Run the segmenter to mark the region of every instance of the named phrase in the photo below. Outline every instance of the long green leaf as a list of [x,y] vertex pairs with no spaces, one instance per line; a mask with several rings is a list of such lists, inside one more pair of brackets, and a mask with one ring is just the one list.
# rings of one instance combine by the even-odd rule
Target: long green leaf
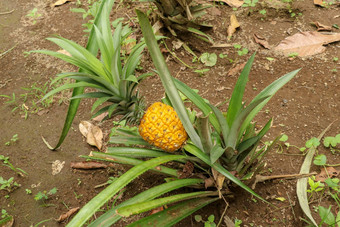
[[[308,198],[307,193],[307,182],[308,178],[301,178],[297,180],[297,186],[296,190],[299,203],[301,208],[305,214],[315,226],[318,226],[311,213],[309,206]],[[308,151],[300,170],[300,174],[307,174],[310,172],[310,168],[316,149],[315,147],[311,147]],[[322,131],[318,138],[320,140],[328,130],[332,124],[331,124],[323,131]]]
[[200,198],[198,199],[194,199],[187,201],[182,202],[164,210],[151,215],[137,221],[127,226],[128,227],[146,227],[155,226],[170,227],[174,225],[183,219],[187,217],[196,211],[213,202],[218,200],[220,198]]
[[234,151],[236,149],[236,145],[238,140],[238,135],[239,137],[241,127],[244,121],[249,114],[268,97],[266,96],[261,98],[256,100],[256,101],[251,103],[237,115],[232,124],[230,128],[229,135],[228,133],[226,144],[225,143],[226,148],[227,148],[231,147]]
[[155,66],[158,72],[166,92],[184,127],[189,136],[195,145],[201,149],[203,149],[202,143],[191,122],[188,115],[185,107],[170,74],[169,70],[166,64],[163,56],[157,44],[156,39],[151,26],[147,17],[142,11],[136,10],[138,18],[142,31],[146,43]]
[[106,153],[108,154],[112,154],[124,156],[137,158],[146,157],[159,157],[167,155],[169,155],[169,153],[167,153],[161,150],[155,150],[143,148],[133,147],[108,147]]
[[51,91],[46,94],[42,99],[43,100],[63,90],[68,89],[82,87],[86,87],[101,88],[101,87],[92,83],[82,82],[76,82],[78,83],[65,84],[59,87],[58,87]]
[[[67,135],[71,127],[72,123],[77,111],[78,107],[80,103],[80,99],[74,99],[70,101],[70,102],[68,110],[62,131],[59,140],[57,144],[52,150],[55,150],[60,147]],[[113,8],[114,0],[103,0],[98,10],[98,12],[96,16],[95,15],[94,24],[98,25],[97,24],[101,17],[104,17],[109,15],[104,15],[102,14],[102,10],[105,6],[108,10],[109,9]],[[89,37],[86,49],[93,54],[96,55],[98,51],[98,47],[96,42],[95,39],[94,33],[94,29],[92,27]],[[79,95],[83,93],[84,89],[83,87],[78,87],[73,89],[72,97]],[[82,68],[78,71],[83,72]]]
[[286,74],[275,81],[269,85],[256,96],[251,102],[252,103],[264,97],[268,97],[268,98],[256,107],[247,117],[243,122],[242,126],[241,126],[239,138],[240,139],[242,135],[242,133],[248,125],[253,119],[257,114],[266,104],[278,90],[282,87],[294,77],[300,70],[301,69],[298,69]]
[[248,79],[249,73],[256,53],[254,53],[247,62],[242,71],[238,80],[234,88],[230,101],[226,117],[228,125],[231,126],[233,123],[239,112],[242,107],[242,102],[243,96]]
[[197,157],[213,168],[220,173],[239,186],[254,196],[267,203],[269,203],[268,202],[252,190],[250,188],[237,178],[224,168],[224,167],[217,163],[211,164],[211,162],[209,156],[203,152],[198,148],[195,146],[191,144],[186,144],[184,147],[185,150]]
[[129,170],[110,185],[98,194],[81,209],[77,214],[66,226],[71,227],[82,226],[97,210],[117,193],[130,182],[146,171],[155,167],[159,165],[170,161],[177,160],[184,158],[186,156],[176,155],[169,155],[166,156],[155,158],[144,162],[134,167]]
[[210,105],[211,108],[213,112],[217,119],[221,129],[221,133],[223,138],[224,145],[228,144],[227,143],[227,141],[229,134],[230,128],[222,112],[216,107],[212,105]]
[[220,127],[217,119],[216,116],[211,114],[212,111],[211,108],[208,103],[206,103],[204,99],[200,96],[188,86],[184,83],[175,78],[173,78],[175,84],[178,90],[182,93],[189,99],[202,111],[205,116],[209,116],[209,120],[217,132],[219,133],[221,132],[221,128]]
[[[91,154],[92,156],[85,157],[87,158],[94,159],[98,160],[105,161],[113,162],[123,164],[133,165],[135,166],[140,164],[144,162],[144,161],[135,158],[120,156],[121,155],[110,154],[99,152],[93,152],[95,151],[91,152]],[[157,168],[151,169],[154,171],[169,175],[169,176],[178,177],[178,171],[175,169],[170,168],[163,166],[157,166]]]
[[155,208],[169,204],[176,202],[190,199],[194,198],[212,196],[214,195],[218,195],[218,192],[202,191],[198,191],[200,192],[196,192],[180,194],[161,198],[149,201],[142,202],[122,207],[122,208],[117,209],[117,213],[122,216],[127,217],[128,217],[132,215],[141,213]]
[[107,227],[111,226],[123,217],[116,214],[116,209],[129,205],[137,203],[151,200],[160,196],[168,192],[191,185],[200,184],[204,182],[202,179],[180,179],[159,185],[142,192],[135,196],[123,202],[107,212],[101,216],[87,227]]

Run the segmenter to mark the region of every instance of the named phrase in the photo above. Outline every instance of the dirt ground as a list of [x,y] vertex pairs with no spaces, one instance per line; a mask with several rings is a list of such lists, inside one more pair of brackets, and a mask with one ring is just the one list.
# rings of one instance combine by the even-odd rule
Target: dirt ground
[[[106,182],[110,176],[117,176],[127,170],[128,166],[116,165],[106,169],[85,171],[73,170],[70,166],[71,162],[84,160],[79,155],[88,155],[90,151],[95,149],[87,144],[77,128],[81,120],[90,120],[91,99],[82,102],[69,134],[60,149],[54,152],[48,149],[40,137],[44,136],[52,145],[57,142],[66,116],[68,92],[63,93],[44,106],[37,102],[43,93],[36,88],[49,89],[48,84],[55,75],[63,71],[76,71],[77,69],[54,58],[38,54],[26,54],[29,50],[41,49],[58,50],[57,46],[44,39],[55,34],[85,45],[87,39],[82,26],[89,18],[83,19],[80,13],[71,12],[70,8],[80,7],[87,9],[87,1],[82,0],[82,6],[76,6],[76,0],[58,7],[49,7],[53,1],[33,0],[0,0],[0,95],[15,96],[15,102],[8,104],[9,98],[0,97],[0,154],[10,158],[11,164],[27,172],[27,176],[21,177],[7,167],[0,165],[0,176],[8,180],[11,176],[21,186],[10,192],[0,189],[0,207],[15,217],[14,226],[34,226],[43,221],[39,226],[65,226],[67,222],[58,223],[54,220],[61,214],[74,207],[81,207],[103,189],[95,186]],[[253,51],[257,52],[244,98],[248,102],[260,91],[276,79],[285,74],[296,69],[301,68],[297,76],[279,91],[256,118],[258,127],[263,126],[271,116],[274,120],[272,129],[264,139],[268,141],[283,133],[288,135],[290,144],[302,147],[308,139],[318,136],[330,123],[334,122],[325,135],[334,136],[340,132],[340,85],[339,80],[340,62],[333,59],[340,56],[339,41],[328,45],[325,52],[306,58],[280,56],[271,50],[265,49],[254,41],[254,33],[267,39],[270,46],[276,46],[281,40],[300,31],[316,31],[316,27],[310,24],[315,21],[330,26],[336,24],[340,26],[340,6],[336,4],[324,8],[314,5],[312,1],[297,0],[289,3],[291,7],[273,5],[272,1],[261,1],[253,8],[240,8],[236,10],[225,4],[212,3],[214,6],[208,10],[213,29],[205,31],[219,44],[231,44],[223,48],[217,48],[189,34],[179,34],[178,38],[184,42],[199,56],[205,52],[228,55],[228,58],[218,58],[217,64],[202,76],[194,72],[173,57],[168,52],[164,53],[173,75],[195,89],[213,104],[225,101],[230,95],[239,74],[228,76],[228,71],[237,65],[247,61]],[[235,197],[230,202],[226,214],[233,220],[238,219],[243,221],[244,226],[306,226],[300,217],[305,218],[299,206],[296,195],[296,179],[288,180],[284,179],[259,183],[254,190],[261,196],[281,209],[275,210],[262,202],[257,201],[244,191],[234,187]],[[275,148],[266,158],[267,165],[262,175],[297,174],[305,156],[292,154],[302,154],[296,149],[292,147],[280,154]],[[121,17],[136,29],[136,35],[140,39],[140,32],[134,11],[135,8],[149,9],[149,3],[140,3],[136,1],[123,1],[113,6],[112,21]],[[146,78],[138,87],[148,105],[163,98],[163,88],[157,76]],[[146,173],[128,186],[119,202],[162,182],[162,177],[156,178],[152,173]],[[204,220],[213,213],[218,221],[221,217],[226,205],[223,201],[219,201],[194,214],[202,214]],[[187,64],[203,68],[201,63],[192,63],[192,56],[182,48],[176,49],[173,45],[173,37],[165,42]],[[333,204],[333,213],[338,211],[335,201],[327,197],[317,198],[311,203],[314,219],[321,221],[313,207],[321,204],[327,207]],[[232,12],[237,16],[240,26],[229,42],[226,32]],[[48,191],[56,186],[57,192],[44,201],[35,201],[34,196],[39,192]],[[329,164],[339,164],[339,154],[331,154],[330,151],[321,147],[318,153],[327,154]],[[64,168],[57,175],[52,175],[52,163],[57,160],[65,161]],[[203,226],[203,223],[197,223],[192,215],[176,226]],[[151,71],[153,67],[150,57],[146,53],[143,59],[143,72]],[[112,120],[97,124],[103,129],[107,141],[110,130],[113,125]],[[239,57],[233,44],[238,44],[249,50],[248,54]],[[116,226],[125,226],[131,219],[120,221]],[[35,16],[27,16],[34,8],[38,9]],[[319,167],[313,166],[312,171],[320,171]],[[278,201],[276,197],[284,197],[285,201]],[[340,32],[334,26],[332,32]],[[266,14],[259,14],[265,8]],[[227,226],[223,220],[221,226]]]

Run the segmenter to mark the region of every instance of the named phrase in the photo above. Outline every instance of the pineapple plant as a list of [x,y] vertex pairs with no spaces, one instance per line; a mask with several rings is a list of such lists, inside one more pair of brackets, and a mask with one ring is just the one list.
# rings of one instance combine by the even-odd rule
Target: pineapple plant
[[143,117],[139,126],[139,132],[143,139],[149,143],[163,150],[171,152],[178,150],[184,143],[187,139],[187,134],[176,112],[171,106],[164,104],[160,102],[156,102],[149,107],[146,111]]
[[[42,99],[45,99],[65,89],[84,88],[93,88],[95,91],[73,95],[71,100],[87,98],[95,98],[96,100],[92,106],[93,118],[103,113],[107,112],[106,118],[110,118],[118,115],[123,116],[119,119],[124,120],[128,123],[139,123],[141,117],[144,110],[144,106],[143,101],[136,89],[139,82],[151,73],[144,74],[139,76],[135,76],[135,71],[140,61],[145,45],[144,41],[133,46],[129,52],[128,56],[123,56],[122,51],[122,47],[131,41],[130,36],[133,31],[128,25],[124,26],[120,22],[112,35],[108,9],[104,7],[102,15],[98,23],[93,25],[95,43],[99,47],[100,53],[100,59],[97,58],[97,54],[92,53],[87,49],[72,41],[61,37],[51,38],[47,39],[56,44],[70,54],[69,55],[57,52],[46,50],[37,50],[33,52],[49,55],[63,60],[80,68],[80,72],[65,72],[58,75],[50,84],[65,78],[75,79],[75,83],[68,83],[60,86],[46,94]],[[103,107],[97,111],[94,111],[99,107]]]
[[[109,147],[105,153],[97,152],[91,152],[90,156],[82,156],[85,158],[127,164],[134,166],[125,173],[85,205],[67,226],[82,226],[101,207],[130,182],[148,170],[164,174],[170,177],[165,179],[166,183],[155,186],[115,206],[88,226],[113,226],[120,218],[142,213],[163,206],[168,206],[163,211],[144,217],[128,226],[149,226],[156,222],[161,226],[171,226],[203,207],[215,201],[228,196],[228,190],[225,190],[231,182],[245,190],[255,197],[263,201],[269,203],[247,186],[244,182],[229,171],[234,170],[238,173],[248,170],[249,164],[261,160],[269,148],[263,147],[259,149],[259,142],[269,129],[271,125],[271,119],[257,134],[251,121],[276,92],[297,74],[299,70],[288,73],[275,81],[262,91],[245,107],[242,100],[249,73],[255,54],[247,62],[235,86],[229,105],[227,114],[222,113],[218,108],[210,104],[189,87],[171,76],[158,46],[150,24],[145,14],[137,10],[138,19],[151,56],[164,87],[166,94],[166,103],[174,107],[174,111],[167,105],[160,103],[151,105],[144,116],[139,128],[121,128],[116,130],[116,134],[110,138],[110,143],[126,145],[124,146]],[[173,116],[177,115],[181,123],[189,138],[183,147],[181,155],[165,152],[170,150],[170,145],[160,147],[173,140],[154,140],[161,136],[161,130],[168,132],[170,121],[175,120],[175,124],[179,127],[179,121]],[[178,91],[188,98],[203,113],[192,122]],[[206,191],[204,181],[213,175],[217,188],[212,191]],[[166,193],[185,187],[194,187],[194,191],[167,196]],[[195,178],[196,174],[188,175],[182,179],[181,172],[190,171],[190,166],[200,174],[200,178]],[[161,165],[168,162],[173,162],[168,166]],[[167,112],[172,113],[168,117]],[[153,145],[158,146],[157,150]],[[259,166],[258,162],[255,166]]]

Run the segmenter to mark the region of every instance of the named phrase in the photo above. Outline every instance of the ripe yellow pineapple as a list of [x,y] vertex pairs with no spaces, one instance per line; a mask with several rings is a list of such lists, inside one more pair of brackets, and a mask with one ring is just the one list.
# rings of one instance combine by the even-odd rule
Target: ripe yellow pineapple
[[187,134],[176,112],[171,106],[164,104],[160,102],[156,102],[149,107],[145,113],[141,121],[139,128],[139,132],[143,139],[149,143],[166,151],[174,151],[180,148],[187,139]]

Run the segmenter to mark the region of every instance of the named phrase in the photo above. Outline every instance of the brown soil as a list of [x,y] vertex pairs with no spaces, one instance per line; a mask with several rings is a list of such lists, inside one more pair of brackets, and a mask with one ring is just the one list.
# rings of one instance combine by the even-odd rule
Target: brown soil
[[[75,68],[51,57],[35,54],[26,56],[24,52],[36,49],[58,50],[56,46],[44,39],[56,34],[83,44],[87,43],[82,24],[86,22],[79,13],[71,13],[69,8],[76,8],[75,0],[59,7],[51,8],[47,2],[42,0],[1,0],[0,6],[0,26],[0,54],[13,47],[9,52],[0,56],[0,94],[11,96],[14,92],[16,96],[16,104],[6,104],[7,98],[0,97],[0,117],[1,121],[0,138],[0,154],[10,158],[13,165],[26,171],[29,175],[20,177],[7,167],[0,165],[0,177],[7,179],[14,177],[16,182],[22,186],[9,193],[5,190],[0,191],[0,207],[15,217],[15,226],[32,226],[44,220],[48,220],[40,226],[64,226],[65,223],[58,224],[54,219],[71,208],[82,206],[102,190],[93,186],[106,182],[109,176],[117,176],[127,170],[126,166],[116,165],[104,170],[78,171],[70,169],[70,162],[83,160],[78,155],[88,155],[94,148],[87,145],[78,129],[79,121],[90,119],[91,101],[86,100],[82,102],[72,129],[60,149],[55,152],[50,151],[42,141],[41,136],[45,137],[49,142],[55,144],[59,137],[66,114],[68,92],[56,97],[51,105],[37,109],[31,103],[40,99],[29,95],[25,103],[20,95],[32,92],[21,89],[33,86],[41,87],[58,73],[62,71],[75,71]],[[208,12],[214,29],[206,32],[218,43],[230,43],[232,47],[222,48],[215,48],[189,34],[180,34],[179,38],[188,44],[198,56],[205,52],[228,54],[228,58],[236,60],[231,64],[227,58],[221,59],[205,75],[201,76],[189,69],[172,57],[169,53],[165,53],[172,74],[193,88],[198,89],[200,94],[214,104],[229,98],[238,75],[227,77],[227,72],[237,64],[245,62],[255,50],[257,53],[244,99],[248,102],[261,90],[277,78],[295,69],[302,68],[298,75],[275,95],[256,119],[259,128],[272,116],[274,123],[265,140],[271,140],[283,132],[289,136],[289,143],[301,147],[312,137],[317,137],[330,123],[334,122],[326,135],[333,136],[340,132],[339,118],[340,114],[339,79],[339,61],[334,63],[333,58],[339,56],[339,43],[330,44],[324,53],[303,59],[299,58],[288,59],[263,48],[254,42],[253,35],[255,33],[266,38],[271,46],[277,45],[284,38],[299,31],[315,31],[310,22],[317,21],[326,25],[340,24],[340,10],[336,5],[325,8],[317,7],[310,1],[294,1],[291,6],[294,13],[303,15],[292,17],[286,8],[276,8],[263,2],[250,12],[248,7],[234,11],[230,6],[217,4]],[[266,204],[256,200],[242,190],[234,188],[235,196],[230,202],[226,213],[232,220],[241,219],[246,226],[303,226],[307,224],[299,218],[305,218],[299,206],[296,195],[296,180],[275,180],[257,184],[255,191],[263,197],[281,209],[275,210]],[[304,156],[291,156],[286,153],[299,153],[297,149],[291,148],[282,155],[274,150],[266,156],[267,166],[262,174],[267,175],[292,174],[299,172]],[[155,179],[153,173],[147,173],[127,186],[120,202],[144,190],[162,182],[162,177]],[[134,19],[134,8],[138,7],[147,9],[149,4],[126,1],[114,7],[111,20],[122,17],[139,31],[138,25]],[[160,100],[164,93],[159,78],[155,76],[142,81],[140,91],[148,104]],[[214,214],[217,220],[221,217],[226,203],[219,201],[199,211],[205,220],[210,214]],[[231,40],[227,41],[226,29],[229,24],[229,15],[235,13],[241,25]],[[54,187],[59,190],[44,203],[33,199],[39,191],[48,191]],[[313,206],[318,206],[319,202],[326,207],[332,205],[335,213],[336,203],[327,197],[321,200],[315,200],[311,205],[314,217],[319,222],[318,214],[313,211]],[[182,49],[176,50],[176,54],[188,65],[202,66],[198,63],[191,63],[192,56]],[[55,160],[65,161],[65,166],[59,174],[53,176],[51,165]],[[329,150],[320,148],[318,152],[327,154],[329,164],[339,163],[339,156],[330,154]],[[246,56],[238,56],[232,44],[240,44],[250,50]],[[196,223],[192,215],[181,222],[178,226],[202,226],[202,223]],[[144,71],[149,71],[154,67],[147,54],[143,60]],[[106,139],[112,125],[112,120],[99,124],[104,130]],[[36,20],[26,16],[33,8],[37,8],[40,15]],[[19,139],[9,145],[4,145],[17,133]],[[131,219],[121,222],[116,226],[125,226]],[[167,40],[167,44],[171,49],[174,38]],[[267,9],[265,17],[258,12],[262,9]],[[285,197],[285,201],[276,200],[277,197]],[[313,166],[312,170],[319,171],[319,167]],[[266,57],[273,57],[275,61],[269,61]],[[28,114],[25,120],[25,111],[19,109],[24,108]],[[27,194],[26,189],[32,190],[32,194]],[[84,9],[87,1],[82,0]],[[16,106],[20,107],[13,111]]]

